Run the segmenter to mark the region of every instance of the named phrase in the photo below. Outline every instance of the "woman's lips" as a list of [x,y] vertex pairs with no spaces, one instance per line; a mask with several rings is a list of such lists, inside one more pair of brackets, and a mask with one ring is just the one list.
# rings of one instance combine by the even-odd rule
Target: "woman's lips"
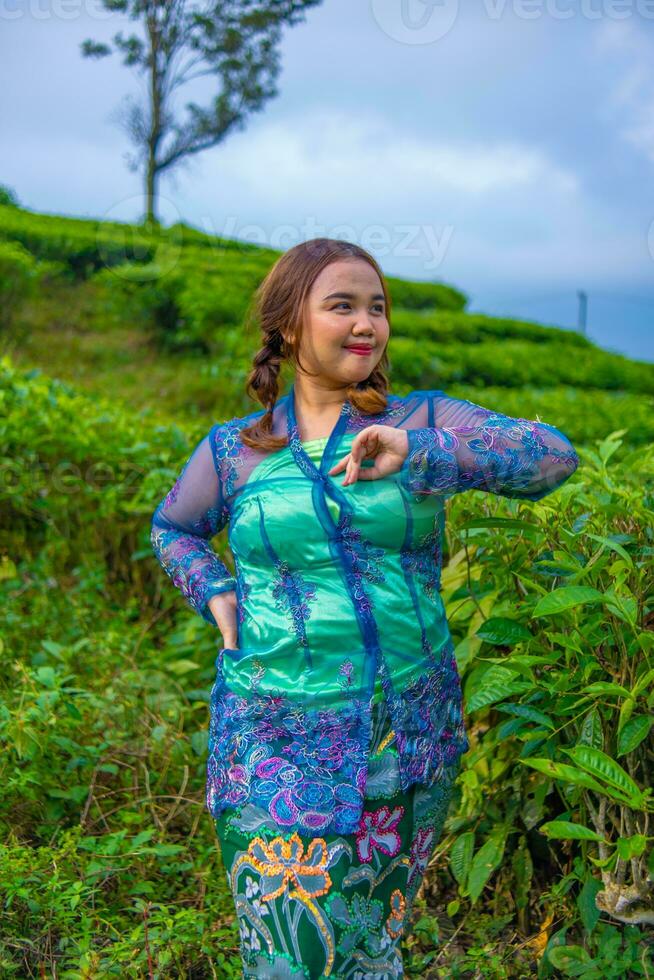
[[369,346],[356,346],[346,346],[345,349],[357,354],[364,356],[369,354],[372,352],[373,348]]

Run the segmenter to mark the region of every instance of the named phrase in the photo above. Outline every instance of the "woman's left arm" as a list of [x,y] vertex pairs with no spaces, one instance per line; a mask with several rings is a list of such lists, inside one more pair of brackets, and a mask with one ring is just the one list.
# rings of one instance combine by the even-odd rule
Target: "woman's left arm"
[[412,494],[435,494],[446,497],[468,489],[479,489],[502,496],[536,501],[553,492],[574,473],[579,464],[579,458],[570,440],[558,429],[544,422],[512,417],[485,408],[468,400],[452,398],[439,390],[427,393],[430,401],[435,425],[408,430],[408,451],[400,471],[401,484]]

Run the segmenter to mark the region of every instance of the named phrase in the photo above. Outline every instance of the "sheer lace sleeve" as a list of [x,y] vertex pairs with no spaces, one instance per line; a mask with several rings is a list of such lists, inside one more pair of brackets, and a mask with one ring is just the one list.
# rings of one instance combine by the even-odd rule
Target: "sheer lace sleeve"
[[155,555],[166,573],[193,609],[212,625],[217,626],[207,602],[212,596],[235,587],[235,580],[227,566],[210,546],[209,540],[227,524],[228,514],[224,501],[214,442],[218,426],[214,426],[196,447],[188,459],[174,485],[158,505],[153,515],[151,527],[151,542]]
[[408,430],[408,453],[401,469],[401,480],[404,487],[414,494],[436,494],[446,497],[468,489],[479,489],[503,496],[536,501],[555,490],[574,473],[579,463],[577,453],[568,438],[558,429],[544,422],[512,417],[485,408],[470,401],[453,398],[440,391],[427,392],[430,399],[430,416],[434,421],[434,425]]

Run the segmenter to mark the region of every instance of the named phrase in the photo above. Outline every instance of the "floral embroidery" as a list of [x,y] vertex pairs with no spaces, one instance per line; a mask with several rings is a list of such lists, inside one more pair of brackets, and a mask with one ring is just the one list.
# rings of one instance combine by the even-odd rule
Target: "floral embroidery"
[[294,966],[291,957],[285,954],[276,953],[272,955],[260,954],[253,961],[251,972],[249,968],[245,974],[246,980],[305,980],[310,976],[302,967]]
[[[266,902],[279,896],[289,885],[293,885],[298,895],[305,899],[326,894],[331,886],[331,879],[327,868],[328,854],[326,842],[318,837],[311,840],[305,852],[303,843],[296,833],[287,841],[278,836],[268,843],[257,837],[250,843],[246,859],[261,876],[261,900]],[[232,874],[238,872],[238,862]]]
[[299,572],[291,569],[286,561],[276,559],[274,565],[274,579],[272,591],[276,607],[286,613],[292,625],[293,630],[305,652],[305,656],[310,666],[312,662],[308,647],[305,625],[310,616],[309,604],[317,600],[315,587],[306,583]]
[[[537,500],[549,493],[576,470],[579,461],[576,452],[559,430],[547,424],[522,418],[512,418],[467,402],[472,410],[471,424],[408,429],[408,453],[401,470],[401,480],[404,487],[414,494],[432,493],[448,496],[464,490],[478,488],[504,496]],[[552,436],[559,439],[564,448],[558,448]]]
[[381,901],[355,894],[349,902],[340,894],[336,893],[328,899],[327,907],[331,918],[336,922],[344,926],[342,938],[337,948],[342,955],[350,953],[358,944],[361,939],[364,946],[371,955],[376,956],[380,951],[379,929],[384,913],[383,905]]
[[422,584],[425,594],[431,598],[440,588],[440,571],[442,564],[442,550],[440,529],[436,527],[420,538],[416,545],[409,547],[404,547],[401,552],[402,567],[406,574],[417,577],[418,581]]
[[[284,695],[258,692],[255,684],[262,678],[261,665],[253,662],[252,693],[247,699],[229,691],[219,677],[212,689],[206,803],[214,817],[224,808],[249,802],[267,811],[280,826],[304,834],[333,830],[340,833],[354,833],[361,821],[363,793],[368,775],[368,745],[372,714],[370,701],[349,697],[340,707],[329,709],[305,709]],[[442,664],[434,665],[406,690],[396,693],[383,669],[381,674],[388,710],[395,734],[401,785],[406,788],[413,782],[431,784],[454,766],[469,744],[463,722],[460,682],[450,639]],[[393,787],[396,770],[380,771],[376,767],[371,777],[383,792]]]
[[246,699],[226,689],[220,674],[212,690],[207,769],[206,802],[208,810],[215,816],[224,808],[249,802],[267,811],[280,826],[306,834],[331,828],[340,833],[351,833],[359,823],[367,770],[366,749],[370,724],[370,703],[351,698],[339,709],[303,709],[286,697],[255,691]]
[[400,806],[391,811],[385,805],[373,812],[364,812],[355,836],[358,855],[361,861],[368,862],[372,860],[373,849],[376,849],[389,856],[394,856],[399,851],[401,840],[396,828],[404,813],[404,808]]
[[425,872],[431,857],[432,851],[436,841],[435,831],[433,827],[419,829],[412,843],[410,853],[411,863],[408,881],[409,887],[416,881],[421,879]]
[[390,936],[395,939],[400,936],[404,928],[405,918],[407,907],[406,901],[402,893],[399,889],[395,889],[392,893],[390,898],[391,912],[386,922],[386,929]]
[[[247,803],[233,816],[221,815],[216,825],[239,920],[244,976],[263,980],[281,977],[338,977],[347,980],[369,977],[399,980],[404,976],[400,941],[412,902],[407,885],[420,816],[441,809],[452,783],[443,781],[434,788],[413,787],[407,794],[400,790],[385,799],[383,806],[370,810],[366,786],[366,813],[374,836],[386,835],[385,847],[371,847],[372,860],[361,860],[356,836],[322,835],[303,842],[297,834],[279,835],[264,812]],[[383,704],[376,706],[371,744],[382,744],[390,721]],[[267,757],[259,761],[264,775],[279,772],[284,761]],[[375,759],[395,758],[392,745],[375,751]],[[416,873],[416,890],[421,881]]]
[[469,742],[464,724],[461,683],[450,637],[445,645],[440,663],[432,662],[428,669],[404,691],[395,692],[386,663],[380,665],[381,680],[396,736],[402,785],[405,789],[413,782],[431,784],[456,765],[461,755],[469,749]]
[[245,459],[254,452],[253,448],[248,446],[239,439],[239,432],[252,421],[249,417],[244,419],[235,417],[215,427],[215,450],[221,471],[224,496],[229,497],[233,494],[239,468],[243,465]]
[[352,583],[352,594],[358,610],[362,613],[368,615],[372,613],[373,603],[364,586],[364,582],[379,583],[384,582],[384,576],[379,567],[385,558],[385,552],[383,548],[375,547],[363,537],[360,530],[352,526],[352,514],[343,512],[338,523],[335,533],[335,537],[342,545],[348,560],[349,568],[349,576]]
[[346,660],[340,665],[338,673],[339,675],[339,683],[344,691],[348,691],[352,685],[352,677],[354,669],[354,666],[350,660]]

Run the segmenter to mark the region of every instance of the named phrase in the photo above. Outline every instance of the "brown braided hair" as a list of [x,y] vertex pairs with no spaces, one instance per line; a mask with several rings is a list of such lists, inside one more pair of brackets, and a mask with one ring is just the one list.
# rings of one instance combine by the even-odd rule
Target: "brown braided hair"
[[[368,262],[378,274],[385,298],[387,319],[390,327],[391,300],[381,268],[371,254],[356,244],[329,238],[316,238],[298,244],[287,251],[277,260],[255,292],[248,316],[250,322],[258,322],[261,331],[262,343],[253,360],[253,365],[246,382],[246,391],[266,409],[266,413],[238,433],[243,443],[254,448],[275,450],[287,446],[289,437],[272,435],[273,411],[279,392],[279,374],[284,360],[300,366],[299,353],[306,302],[313,283],[322,270],[331,263],[340,259],[359,258]],[[387,407],[389,361],[385,349],[382,357],[367,379],[346,388],[346,396],[359,411],[365,414],[377,414]],[[285,327],[290,327],[292,342],[287,344],[282,332]]]

